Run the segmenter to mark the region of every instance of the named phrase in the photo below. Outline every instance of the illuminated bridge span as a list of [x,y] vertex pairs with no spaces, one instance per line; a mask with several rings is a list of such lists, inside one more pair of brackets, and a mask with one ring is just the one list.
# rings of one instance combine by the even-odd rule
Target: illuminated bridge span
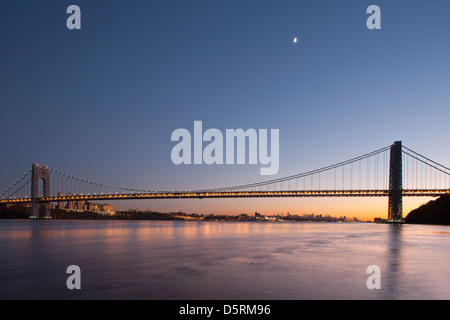
[[75,203],[83,203],[87,201],[142,199],[243,198],[284,197],[388,197],[388,221],[399,222],[403,220],[403,197],[429,196],[434,197],[450,193],[450,169],[402,145],[399,140],[392,145],[358,157],[329,166],[295,175],[249,184],[210,189],[176,191],[144,190],[105,185],[72,176],[45,166],[36,164],[14,184],[0,195],[0,204],[30,204],[30,218],[39,218],[40,207],[44,209],[43,217],[50,217],[50,203],[66,204],[69,208]]

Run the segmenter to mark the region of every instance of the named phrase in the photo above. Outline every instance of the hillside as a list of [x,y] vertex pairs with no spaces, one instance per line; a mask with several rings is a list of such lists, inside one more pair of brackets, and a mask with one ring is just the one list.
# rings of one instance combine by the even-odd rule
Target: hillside
[[421,206],[413,210],[406,216],[405,221],[406,223],[419,224],[431,224],[450,225],[450,195],[444,195]]

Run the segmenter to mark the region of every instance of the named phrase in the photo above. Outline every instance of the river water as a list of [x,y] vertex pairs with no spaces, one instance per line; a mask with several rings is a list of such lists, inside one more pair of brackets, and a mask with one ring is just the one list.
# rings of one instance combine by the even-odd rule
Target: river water
[[[245,300],[362,299],[450,299],[450,227],[419,225],[391,225],[364,223],[216,222],[152,221],[68,221],[0,220],[0,299],[96,299]],[[81,270],[81,290],[69,290],[65,284],[68,278],[67,267],[76,264]],[[367,272],[367,267],[378,265],[380,289],[368,289],[367,280],[373,275]]]

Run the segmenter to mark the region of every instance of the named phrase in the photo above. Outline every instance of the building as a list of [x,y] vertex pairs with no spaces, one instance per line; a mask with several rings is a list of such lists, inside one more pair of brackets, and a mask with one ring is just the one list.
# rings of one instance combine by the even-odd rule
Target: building
[[[74,201],[67,201],[67,210],[72,211],[74,211],[75,210]],[[69,192],[67,195],[68,197],[72,197],[73,195],[73,194]]]
[[[76,203],[76,207],[77,211],[84,211],[85,207],[84,209],[85,205],[85,201],[83,200],[78,200]],[[78,196],[80,196],[79,194]]]
[[[60,209],[65,209],[65,203],[62,201],[61,201],[57,203],[57,208]],[[64,193],[60,192],[58,193],[58,197],[64,197],[65,195]]]
[[102,212],[105,213],[110,214],[114,214],[115,212],[115,207],[109,204],[102,204],[101,207],[100,206]]
[[91,213],[94,209],[94,204],[92,202],[88,201],[86,201],[85,204],[85,211],[90,211]]

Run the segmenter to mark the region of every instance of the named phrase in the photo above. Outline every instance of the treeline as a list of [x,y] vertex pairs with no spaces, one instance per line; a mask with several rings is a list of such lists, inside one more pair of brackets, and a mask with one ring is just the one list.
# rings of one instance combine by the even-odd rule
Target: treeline
[[152,212],[139,212],[141,211],[135,212],[124,211],[120,212],[120,211],[113,216],[117,218],[117,219],[126,220],[182,220],[184,219],[174,217],[171,215],[166,213]]
[[417,224],[429,224],[450,225],[450,195],[444,195],[421,206],[413,210],[406,216],[405,221],[406,223]]
[[[82,212],[69,211],[60,209],[51,209],[51,216],[53,219],[80,220],[181,220],[183,219],[176,218],[169,214],[164,213],[152,212],[120,211],[113,215],[98,213],[100,212],[92,212],[88,211]],[[4,206],[0,206],[0,219],[28,219],[30,215],[30,210],[28,207],[18,206],[14,206],[8,207]],[[40,213],[44,212],[42,207]]]
[[30,209],[26,207],[16,205],[16,206],[7,207],[3,205],[4,206],[0,206],[0,219],[24,219],[29,218],[30,214]]

